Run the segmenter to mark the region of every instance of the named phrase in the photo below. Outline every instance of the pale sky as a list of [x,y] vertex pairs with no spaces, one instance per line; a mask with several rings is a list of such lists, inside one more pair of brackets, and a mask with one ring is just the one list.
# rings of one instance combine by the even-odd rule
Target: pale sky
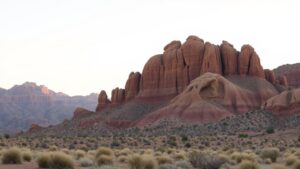
[[300,1],[294,0],[180,0],[118,0],[0,0],[0,87],[8,89],[14,85],[30,81],[45,85],[57,92],[60,91],[70,95],[85,95],[105,89],[110,94],[112,88],[119,87],[123,88],[130,72],[135,71],[142,71],[143,66],[150,57],[163,51],[163,47],[172,40],[179,40],[183,43],[189,35],[195,35],[214,44],[220,44],[223,40],[227,40],[239,50],[243,44],[251,44],[256,50],[261,59],[262,66],[271,69],[283,64],[300,62]]

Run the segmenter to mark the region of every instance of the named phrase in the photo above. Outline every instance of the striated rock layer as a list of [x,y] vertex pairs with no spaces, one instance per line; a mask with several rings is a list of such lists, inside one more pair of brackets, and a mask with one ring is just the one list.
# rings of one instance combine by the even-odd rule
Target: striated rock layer
[[191,82],[184,91],[172,100],[171,100],[170,104],[158,110],[147,115],[137,122],[137,126],[143,126],[162,119],[178,119],[190,122],[200,122],[204,123],[218,121],[226,117],[242,113],[259,108],[266,99],[278,94],[277,90],[269,83],[263,79],[255,77],[246,77],[242,79],[239,77],[232,77],[227,79],[218,74],[206,73]]
[[299,88],[300,86],[300,77],[299,79],[300,73],[300,63],[296,63],[298,64],[289,64],[283,65],[275,69],[274,70],[275,75],[278,76],[285,76],[288,84],[291,87],[295,88]]

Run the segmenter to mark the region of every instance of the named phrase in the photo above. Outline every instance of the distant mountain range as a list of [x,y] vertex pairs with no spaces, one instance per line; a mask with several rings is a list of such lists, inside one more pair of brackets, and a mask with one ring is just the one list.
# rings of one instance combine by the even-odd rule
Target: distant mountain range
[[26,82],[21,85],[16,85],[11,88],[7,90],[0,87],[0,133],[12,132],[16,132],[29,129],[32,123],[44,126],[55,124],[62,122],[65,118],[71,118],[76,107],[82,107],[90,110],[94,110],[97,104],[97,94],[93,93],[87,96],[74,96],[72,97],[60,92],[57,93],[49,89],[43,85],[38,85],[32,82]]

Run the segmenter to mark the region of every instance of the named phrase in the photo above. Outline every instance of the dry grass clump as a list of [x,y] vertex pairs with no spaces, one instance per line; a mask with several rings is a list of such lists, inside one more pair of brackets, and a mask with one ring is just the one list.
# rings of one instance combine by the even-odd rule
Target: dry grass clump
[[76,159],[80,159],[84,157],[85,157],[86,153],[85,151],[81,150],[77,150],[76,149],[75,154]]
[[246,160],[243,160],[239,166],[239,169],[260,169],[259,165],[255,162]]
[[93,161],[91,159],[84,157],[85,158],[81,158],[79,161],[80,166],[83,167],[91,167],[93,165]]
[[285,165],[277,164],[273,166],[272,169],[288,169],[284,166]]
[[260,155],[262,159],[271,159],[272,162],[276,162],[277,159],[279,155],[279,149],[277,148],[265,148],[267,149],[263,149]]
[[142,159],[141,155],[135,154],[133,155],[128,159],[128,163],[131,169],[142,169]]
[[162,156],[157,156],[156,159],[159,165],[166,164],[172,164],[173,162],[173,161],[169,156],[165,155],[160,155]]
[[293,168],[294,169],[300,169],[300,160],[298,160],[294,163]]
[[244,160],[252,161],[255,162],[256,156],[254,153],[238,152],[235,152],[231,154],[231,159],[236,161],[238,163],[242,162]]
[[188,169],[192,168],[190,163],[188,161],[184,160],[180,160],[180,161],[175,162],[175,166],[180,169]]
[[184,160],[188,157],[186,157],[186,153],[184,152],[179,152],[175,153],[173,156],[172,154],[173,159],[177,161],[180,160]]
[[98,166],[108,165],[112,165],[113,163],[113,159],[114,159],[113,155],[114,155],[113,151],[109,148],[105,147],[101,147],[99,148],[98,148],[95,154],[95,159]]
[[20,164],[22,163],[21,152],[18,148],[13,148],[9,149],[3,152],[2,159],[2,163],[5,164]]
[[193,167],[200,169],[218,169],[226,162],[217,156],[209,154],[210,153],[204,152],[200,152],[194,151],[189,154],[189,160]]
[[129,148],[125,148],[125,149],[120,150],[118,154],[118,156],[127,156],[133,153],[131,151]]
[[286,164],[287,166],[291,166],[291,165],[295,164],[295,162],[299,159],[297,157],[293,155],[289,155],[286,159]]
[[22,159],[25,161],[30,162],[32,159],[32,154],[29,150],[25,150],[27,151],[22,152]]
[[95,153],[96,158],[102,155],[113,156],[114,153],[113,152],[110,148],[105,147],[101,147],[96,150],[96,155]]
[[96,162],[98,166],[108,165],[112,165],[113,163],[113,157],[108,155],[100,155],[100,156],[96,158]]
[[51,158],[49,153],[44,153],[40,155],[37,159],[37,161],[39,168],[50,168]]
[[38,166],[41,168],[61,169],[73,169],[74,167],[74,163],[71,157],[66,154],[62,152],[53,152],[51,153],[45,153],[39,156],[37,160]]
[[66,155],[65,153],[59,152],[55,152],[51,154],[51,169],[73,169],[74,167],[74,163],[70,156]]
[[49,149],[49,151],[57,151],[58,150],[57,146],[50,146]]
[[132,155],[128,160],[128,163],[130,167],[130,169],[157,169],[157,163],[155,159],[152,155],[141,155],[136,154]]
[[122,155],[118,157],[118,161],[122,163],[128,162],[128,156]]

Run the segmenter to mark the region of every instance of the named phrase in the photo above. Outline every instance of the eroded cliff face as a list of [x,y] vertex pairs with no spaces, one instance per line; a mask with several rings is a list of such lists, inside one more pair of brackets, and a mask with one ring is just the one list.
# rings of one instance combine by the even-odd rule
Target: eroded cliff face
[[133,99],[155,100],[168,99],[170,100],[179,94],[189,85],[191,81],[203,74],[209,72],[225,76],[235,76],[237,75],[242,77],[249,76],[264,79],[275,85],[276,84],[287,86],[287,82],[286,77],[283,76],[276,78],[272,70],[264,70],[260,63],[259,57],[252,46],[248,45],[243,45],[241,51],[237,51],[232,44],[224,40],[220,46],[209,43],[195,36],[189,36],[183,44],[179,41],[173,41],[165,46],[163,54],[159,54],[152,57],[148,60],[143,69],[142,73],[136,72],[130,73],[124,89],[117,88],[112,91],[112,95],[111,104],[107,99],[99,100],[97,111],[101,111],[105,107],[115,107]]

